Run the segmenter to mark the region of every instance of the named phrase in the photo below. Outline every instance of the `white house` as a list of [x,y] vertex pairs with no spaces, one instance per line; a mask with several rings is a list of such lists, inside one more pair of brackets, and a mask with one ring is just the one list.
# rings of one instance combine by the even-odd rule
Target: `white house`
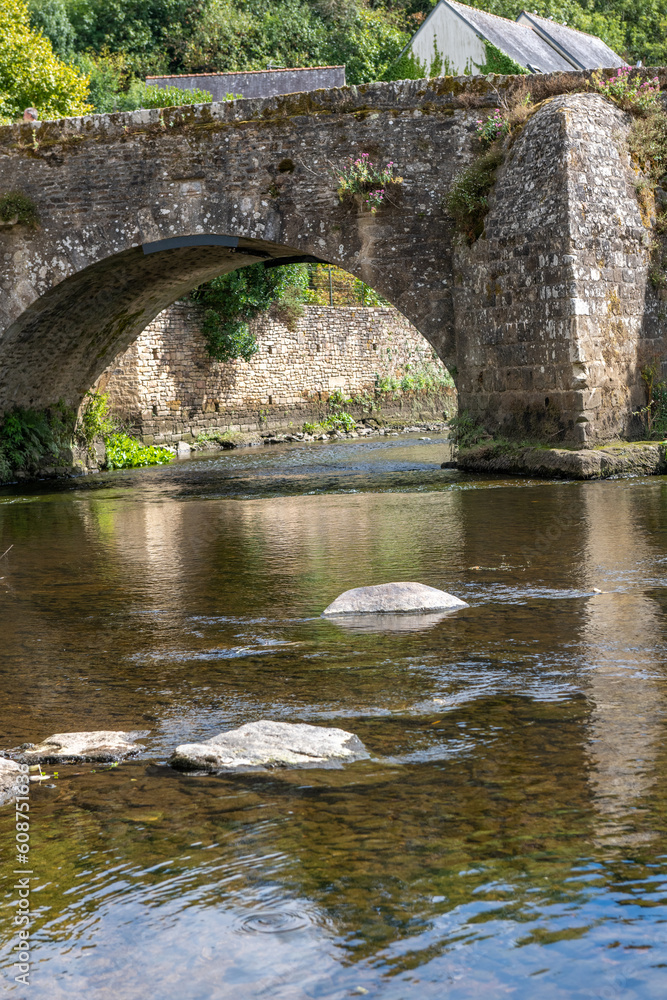
[[623,66],[623,60],[599,39],[524,11],[513,21],[449,0],[440,0],[413,37],[403,54],[412,54],[424,67],[426,75],[452,75],[475,74],[497,71],[505,56],[531,73],[542,73]]

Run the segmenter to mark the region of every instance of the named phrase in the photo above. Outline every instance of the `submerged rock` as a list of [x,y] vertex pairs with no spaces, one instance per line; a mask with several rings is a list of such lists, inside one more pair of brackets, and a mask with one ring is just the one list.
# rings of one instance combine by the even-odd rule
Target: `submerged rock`
[[0,758],[0,805],[4,804],[13,798],[17,793],[19,789],[26,786],[28,782],[28,775],[15,761],[3,758]]
[[149,731],[95,731],[54,734],[38,745],[24,744],[15,758],[28,763],[99,762],[116,762],[133,755],[144,749],[143,745],[133,742],[137,739],[147,736]]
[[181,770],[230,771],[265,770],[282,767],[304,768],[311,767],[338,767],[353,760],[367,759],[370,755],[358,737],[353,734],[337,728],[327,728],[305,724],[291,724],[266,720],[260,720],[220,734],[204,742],[178,746],[168,761],[172,766]]
[[443,591],[423,584],[411,582],[397,582],[373,586],[354,588],[343,593],[324,610],[323,616],[366,614],[387,614],[443,611],[469,607],[465,602]]

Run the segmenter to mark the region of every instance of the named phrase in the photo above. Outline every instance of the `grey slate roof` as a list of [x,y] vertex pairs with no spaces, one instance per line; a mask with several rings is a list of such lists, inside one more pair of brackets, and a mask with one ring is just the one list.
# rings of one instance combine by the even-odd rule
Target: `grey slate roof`
[[616,68],[626,65],[623,59],[612,50],[599,38],[523,10],[517,18],[517,22],[530,27],[563,55],[572,62],[573,68],[578,69]]
[[475,29],[477,33],[501,50],[521,65],[527,68],[543,72],[572,71],[572,63],[568,61],[546,42],[532,29],[516,22],[458,3],[453,0],[440,0],[445,3]]

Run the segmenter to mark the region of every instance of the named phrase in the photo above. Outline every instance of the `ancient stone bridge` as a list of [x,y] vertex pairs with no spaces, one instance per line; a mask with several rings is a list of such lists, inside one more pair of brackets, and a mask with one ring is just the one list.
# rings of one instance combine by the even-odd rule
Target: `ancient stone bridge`
[[[34,202],[40,218],[36,229],[20,224],[0,226],[0,411],[16,405],[42,407],[62,399],[76,406],[100,373],[164,307],[213,275],[260,261],[320,260],[342,266],[379,291],[416,325],[456,376],[461,404],[495,428],[583,442],[627,432],[632,413],[644,400],[638,365],[642,357],[663,352],[658,299],[647,280],[651,219],[641,213],[635,192],[636,176],[625,148],[629,118],[594,93],[566,93],[586,86],[585,76],[564,73],[558,77],[444,79],[380,84],[255,101],[109,115],[0,128],[0,194],[19,190]],[[454,177],[474,157],[475,120],[483,109],[527,85],[542,102],[526,122],[499,171],[483,236],[471,247],[461,243],[442,204]],[[381,164],[393,160],[404,180],[374,217],[338,200],[333,170],[364,151]]]

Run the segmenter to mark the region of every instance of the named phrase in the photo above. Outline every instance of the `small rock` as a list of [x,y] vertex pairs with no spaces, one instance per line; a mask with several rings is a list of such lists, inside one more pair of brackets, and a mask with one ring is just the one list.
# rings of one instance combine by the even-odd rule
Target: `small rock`
[[144,749],[143,745],[135,743],[134,740],[147,736],[150,731],[93,731],[55,734],[37,745],[25,743],[21,753],[15,755],[18,760],[28,763],[98,762],[115,762],[135,754]]
[[178,441],[177,446],[176,453],[178,458],[189,458],[191,454],[191,445],[184,441]]
[[338,767],[347,762],[369,758],[370,754],[355,734],[334,728],[260,720],[220,734],[204,742],[178,746],[168,762],[177,769],[215,772],[228,771],[267,770],[279,767]]
[[324,616],[367,613],[382,614],[386,613],[425,612],[448,610],[467,607],[466,603],[451,595],[438,589],[418,583],[410,582],[398,582],[351,589],[342,594],[323,611]]
[[430,442],[432,438],[428,437],[420,437],[419,440],[421,441]]
[[28,776],[16,761],[4,758],[0,758],[0,806],[11,800],[16,795],[19,788],[25,786],[28,781]]

